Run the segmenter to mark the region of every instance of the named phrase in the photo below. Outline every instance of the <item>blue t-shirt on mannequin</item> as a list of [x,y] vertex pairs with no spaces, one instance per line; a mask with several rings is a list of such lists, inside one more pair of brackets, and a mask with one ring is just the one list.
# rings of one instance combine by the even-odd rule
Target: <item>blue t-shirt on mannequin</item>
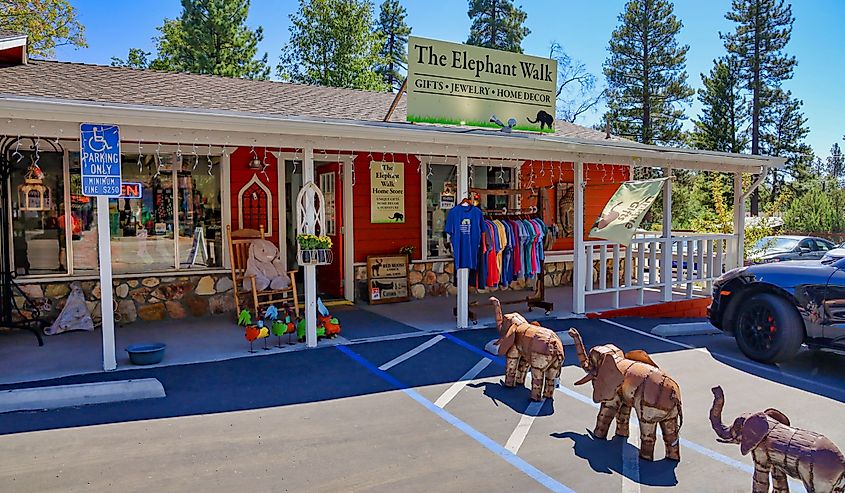
[[481,236],[481,226],[483,219],[483,213],[479,208],[467,203],[461,203],[450,210],[447,216],[444,231],[450,235],[455,265],[457,269],[465,268],[476,269]]

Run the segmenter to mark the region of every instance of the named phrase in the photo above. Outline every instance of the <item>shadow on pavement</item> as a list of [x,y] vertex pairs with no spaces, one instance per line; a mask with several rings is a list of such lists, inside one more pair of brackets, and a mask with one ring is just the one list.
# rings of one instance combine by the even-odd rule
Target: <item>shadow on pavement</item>
[[[553,433],[549,436],[560,439],[567,439],[572,441],[575,455],[589,462],[590,467],[597,473],[610,474],[615,472],[626,477],[630,480],[646,486],[665,487],[677,486],[678,482],[675,471],[678,466],[678,462],[665,459],[653,461],[645,461],[638,458],[639,450],[622,437],[615,437],[610,440],[602,440],[594,438],[589,432],[582,434],[570,432]],[[623,452],[632,454],[638,462],[637,475],[623,467]]]
[[[517,413],[524,414],[531,402],[530,395],[530,389],[524,386],[523,387],[509,388],[504,386],[501,380],[498,382],[485,382],[471,383],[466,386],[473,388],[483,388],[484,395],[489,398],[497,406],[501,403],[507,406]],[[554,414],[554,403],[553,399],[547,399],[543,404],[539,413],[535,416],[549,416]]]

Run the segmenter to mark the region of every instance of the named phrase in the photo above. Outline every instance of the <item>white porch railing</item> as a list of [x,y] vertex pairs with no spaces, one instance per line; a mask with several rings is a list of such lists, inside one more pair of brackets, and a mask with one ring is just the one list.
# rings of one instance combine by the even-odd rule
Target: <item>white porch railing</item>
[[[731,267],[730,256],[726,254],[733,237],[727,234],[678,234],[668,239],[646,233],[634,237],[629,248],[607,241],[584,241],[585,279],[582,296],[612,293],[612,308],[620,307],[620,293],[627,291],[636,291],[636,303],[643,306],[646,289],[664,290],[668,284],[673,292],[681,290],[687,298],[692,298],[697,283],[709,296],[714,280]],[[663,266],[664,252],[671,257],[671,269],[667,271]],[[575,295],[579,296],[581,290],[575,289]]]

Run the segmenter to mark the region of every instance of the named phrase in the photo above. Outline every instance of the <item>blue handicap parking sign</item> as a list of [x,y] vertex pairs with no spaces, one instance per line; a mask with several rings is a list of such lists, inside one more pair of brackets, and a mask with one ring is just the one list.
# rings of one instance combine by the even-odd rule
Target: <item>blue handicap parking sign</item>
[[119,127],[116,125],[96,124],[85,123],[80,126],[82,194],[86,196],[96,196],[119,197],[121,193],[121,161]]

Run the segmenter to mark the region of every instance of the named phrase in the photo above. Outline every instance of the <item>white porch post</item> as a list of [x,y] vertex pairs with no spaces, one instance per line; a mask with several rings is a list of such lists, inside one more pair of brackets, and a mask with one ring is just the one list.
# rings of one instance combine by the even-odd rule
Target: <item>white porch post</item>
[[347,301],[354,302],[354,228],[353,205],[353,174],[354,158],[342,161],[343,171],[343,181],[342,185],[343,193],[343,203],[342,207],[343,217],[342,223],[343,249],[343,281],[344,297]]
[[584,234],[584,163],[580,161],[574,163],[574,222],[573,227],[574,241],[573,264],[573,313],[582,314],[586,311],[585,304],[586,292],[585,294],[586,273],[592,271],[592,266],[587,265],[587,256],[585,255]]
[[[308,347],[316,347],[317,343],[316,324],[316,303],[317,299],[316,284],[316,265],[307,263],[304,268],[305,301],[306,343]],[[305,145],[304,151],[303,168],[303,180],[304,184],[314,182],[315,176],[313,149],[313,145]],[[306,200],[306,209],[305,229],[308,233],[316,234],[317,213],[315,209],[315,205],[314,200]]]
[[[457,270],[457,280],[458,284],[457,299],[457,328],[467,328],[469,324],[468,297],[468,288],[469,270],[465,268]],[[458,180],[458,201],[468,197],[469,189],[469,181],[468,156],[464,155],[459,155]]]
[[744,251],[745,231],[745,204],[743,197],[742,173],[738,172],[734,174],[734,232],[735,242],[734,251],[731,259],[733,267],[740,267],[744,264],[745,256]]
[[667,302],[672,301],[673,276],[672,271],[672,181],[671,179],[672,173],[671,168],[663,168],[663,176],[670,178],[664,181],[663,190],[663,217],[662,228],[663,246],[661,260],[661,281],[663,282],[662,293],[662,301]]

